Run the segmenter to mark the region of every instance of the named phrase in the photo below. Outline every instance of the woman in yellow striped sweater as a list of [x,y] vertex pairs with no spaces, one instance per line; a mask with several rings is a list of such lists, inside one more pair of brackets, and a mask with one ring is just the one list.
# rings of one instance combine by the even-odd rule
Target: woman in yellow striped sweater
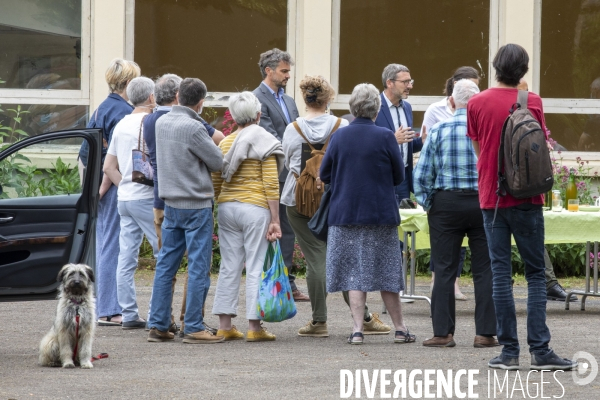
[[283,166],[283,152],[279,141],[259,125],[261,105],[257,98],[249,91],[231,97],[229,110],[238,127],[237,131],[223,139],[219,146],[224,154],[224,164],[222,172],[213,173],[213,183],[218,207],[219,238],[222,258],[212,313],[219,316],[220,325],[217,335],[224,336],[226,340],[244,339],[244,335],[232,324],[232,317],[237,316],[237,310],[242,269],[246,268],[246,316],[249,323],[246,341],[274,341],[276,336],[268,332],[261,326],[257,310],[258,290],[265,256],[269,242],[282,237],[279,222],[279,188],[278,175]]

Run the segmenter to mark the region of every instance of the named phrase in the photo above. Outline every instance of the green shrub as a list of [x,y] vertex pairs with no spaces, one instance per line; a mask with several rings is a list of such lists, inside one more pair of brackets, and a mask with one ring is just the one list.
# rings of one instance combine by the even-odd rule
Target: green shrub
[[[546,247],[553,265],[554,271],[557,276],[585,276],[585,271],[584,267],[585,259],[585,244],[580,243],[574,244],[548,244]],[[416,250],[416,260],[417,274],[429,274],[430,253],[429,249]],[[513,274],[524,275],[525,271],[524,263],[516,246],[511,246]],[[466,258],[464,263],[463,272],[471,274],[471,256],[470,249],[467,248]]]

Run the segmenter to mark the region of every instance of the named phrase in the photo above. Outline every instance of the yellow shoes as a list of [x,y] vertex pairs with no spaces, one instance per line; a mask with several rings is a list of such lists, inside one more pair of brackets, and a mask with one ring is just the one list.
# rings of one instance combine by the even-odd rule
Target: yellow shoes
[[270,333],[263,327],[262,326],[260,331],[248,331],[246,335],[246,341],[249,342],[275,341],[276,340],[276,336],[274,334]]
[[237,329],[235,325],[232,325],[231,329],[229,330],[218,329],[216,336],[223,336],[225,341],[239,340],[244,339],[244,334],[238,330]]

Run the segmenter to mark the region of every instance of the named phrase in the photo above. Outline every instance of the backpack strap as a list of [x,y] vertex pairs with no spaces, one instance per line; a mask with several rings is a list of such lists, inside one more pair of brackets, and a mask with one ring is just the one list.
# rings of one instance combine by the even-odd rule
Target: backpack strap
[[300,135],[306,142],[311,149],[311,151],[314,151],[315,149],[302,132],[299,126],[295,120],[293,123],[294,127]]
[[339,127],[341,123],[342,120],[343,119],[338,117],[337,121],[333,128],[322,149],[323,152],[325,152],[327,148],[332,135],[336,132]]
[[527,109],[528,103],[528,96],[529,92],[525,90],[518,90],[518,94],[517,101],[520,105],[521,107],[521,109]]

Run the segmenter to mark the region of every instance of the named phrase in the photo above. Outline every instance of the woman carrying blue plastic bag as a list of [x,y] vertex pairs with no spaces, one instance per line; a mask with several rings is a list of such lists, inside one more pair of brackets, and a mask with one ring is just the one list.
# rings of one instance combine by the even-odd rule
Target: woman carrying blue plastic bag
[[219,145],[224,155],[223,171],[213,173],[213,182],[218,208],[219,240],[222,258],[212,313],[219,316],[219,329],[216,335],[224,337],[226,341],[244,339],[244,334],[232,324],[232,318],[236,317],[242,271],[246,270],[246,317],[248,321],[248,330],[245,336],[247,342],[273,341],[276,337],[261,325],[261,317],[257,311],[258,294],[261,283],[266,253],[272,242],[281,237],[281,230],[279,224],[279,173],[283,168],[283,153],[280,142],[272,135],[259,125],[261,105],[257,98],[250,92],[244,92],[231,97],[229,105],[230,112],[238,127],[236,131],[221,141]]

